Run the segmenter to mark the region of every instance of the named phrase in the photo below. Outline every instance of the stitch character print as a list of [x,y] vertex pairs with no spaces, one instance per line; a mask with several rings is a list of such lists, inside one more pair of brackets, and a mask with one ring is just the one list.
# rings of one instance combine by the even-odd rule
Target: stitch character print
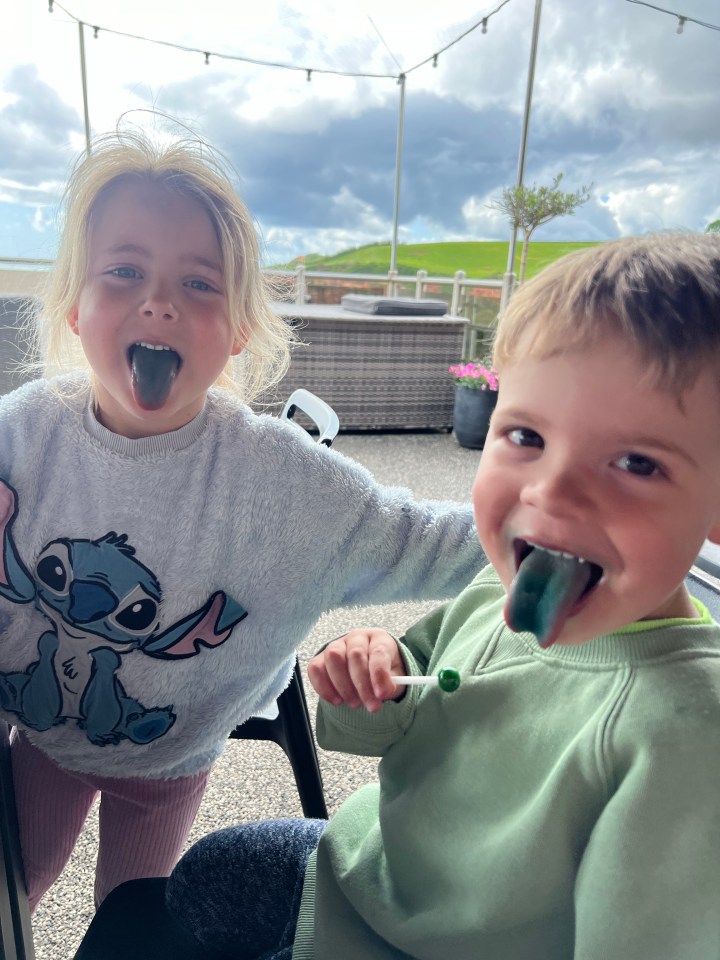
[[0,479],[0,531],[2,535],[2,569],[0,573],[0,596],[19,604],[33,603],[52,625],[37,640],[38,658],[23,671],[0,674],[0,708],[15,714],[27,726],[40,732],[74,719],[90,741],[100,747],[126,740],[144,745],[163,736],[176,720],[172,705],[147,707],[127,694],[118,676],[123,657],[134,651],[162,660],[197,656],[203,647],[214,648],[226,642],[236,624],[247,616],[247,610],[222,591],[215,592],[202,607],[158,633],[162,592],[156,576],[135,557],[135,551],[125,536],[112,531],[97,540],[57,539],[44,546],[31,574],[19,556],[10,531],[18,508],[16,491]]

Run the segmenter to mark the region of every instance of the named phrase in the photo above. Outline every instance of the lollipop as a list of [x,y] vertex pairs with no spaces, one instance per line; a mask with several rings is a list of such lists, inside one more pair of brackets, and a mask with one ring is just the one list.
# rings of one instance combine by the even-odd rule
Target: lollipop
[[437,676],[392,676],[391,678],[394,684],[399,685],[438,685],[443,692],[453,692],[457,690],[460,685],[461,680],[459,672],[452,668],[445,668],[440,670]]

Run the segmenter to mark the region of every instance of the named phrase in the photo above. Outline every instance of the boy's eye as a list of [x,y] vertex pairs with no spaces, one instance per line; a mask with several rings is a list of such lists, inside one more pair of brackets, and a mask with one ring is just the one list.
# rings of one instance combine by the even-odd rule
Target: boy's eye
[[633,453],[623,455],[614,462],[619,468],[635,476],[648,477],[658,475],[661,471],[659,465],[652,459],[642,455]]
[[140,275],[139,271],[132,267],[123,267],[112,268],[109,272],[114,276],[126,279],[138,279]]
[[210,284],[204,281],[195,279],[197,280],[190,280],[187,285],[196,290],[205,292],[213,289]]
[[544,446],[544,439],[535,431],[528,428],[515,428],[507,432],[506,436],[510,442],[516,445],[526,447],[533,447],[542,449]]

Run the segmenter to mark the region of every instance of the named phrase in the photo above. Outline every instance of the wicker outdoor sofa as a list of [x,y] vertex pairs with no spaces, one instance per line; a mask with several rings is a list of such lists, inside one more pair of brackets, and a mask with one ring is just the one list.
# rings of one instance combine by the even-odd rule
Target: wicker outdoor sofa
[[297,329],[299,340],[293,350],[290,370],[268,400],[276,398],[279,405],[295,388],[303,387],[317,394],[336,410],[342,430],[405,429],[451,429],[454,389],[448,366],[461,360],[466,319],[461,317],[370,315],[347,310],[338,305],[276,303],[273,308]]

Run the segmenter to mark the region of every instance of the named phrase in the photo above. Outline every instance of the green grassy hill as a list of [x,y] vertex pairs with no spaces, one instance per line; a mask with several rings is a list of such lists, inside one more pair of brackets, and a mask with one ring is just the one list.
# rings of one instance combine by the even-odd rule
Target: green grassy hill
[[[398,245],[397,254],[398,273],[411,276],[421,269],[426,270],[430,276],[452,277],[457,270],[463,270],[470,279],[501,279],[506,270],[508,253],[508,242],[454,242]],[[390,244],[374,244],[345,251],[332,256],[309,254],[302,259],[308,270],[354,273],[387,273],[390,262]],[[548,264],[571,251],[593,245],[589,242],[531,242],[529,251],[527,277],[531,277]],[[515,271],[518,272],[522,245],[518,241]],[[282,266],[286,269],[296,267],[297,260]]]

